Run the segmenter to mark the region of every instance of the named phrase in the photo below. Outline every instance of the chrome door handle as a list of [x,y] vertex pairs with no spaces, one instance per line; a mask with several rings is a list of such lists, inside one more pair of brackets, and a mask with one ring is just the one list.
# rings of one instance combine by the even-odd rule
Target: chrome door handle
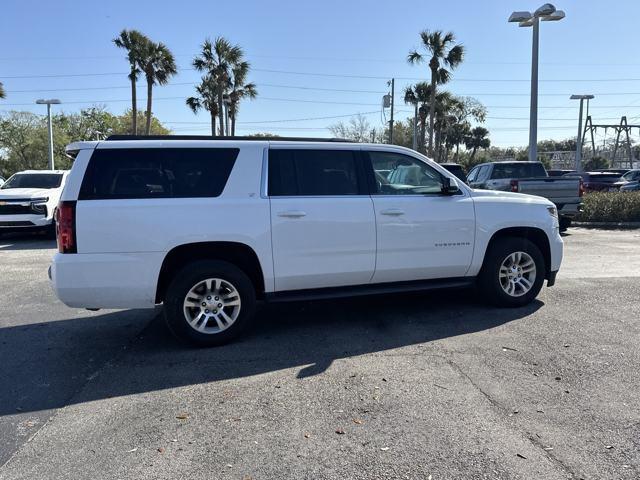
[[282,217],[293,218],[298,218],[306,216],[306,212],[299,210],[288,210],[290,211],[286,211],[280,212],[279,211],[278,216]]
[[383,210],[380,212],[382,215],[395,216],[399,216],[404,215],[405,212],[403,210],[396,208],[390,208],[392,209]]

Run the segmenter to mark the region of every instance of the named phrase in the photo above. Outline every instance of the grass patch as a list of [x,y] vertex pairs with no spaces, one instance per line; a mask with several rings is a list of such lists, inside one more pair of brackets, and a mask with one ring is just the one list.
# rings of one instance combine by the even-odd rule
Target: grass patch
[[595,222],[640,222],[640,192],[596,192],[585,194],[583,198],[584,210],[577,219],[578,221]]

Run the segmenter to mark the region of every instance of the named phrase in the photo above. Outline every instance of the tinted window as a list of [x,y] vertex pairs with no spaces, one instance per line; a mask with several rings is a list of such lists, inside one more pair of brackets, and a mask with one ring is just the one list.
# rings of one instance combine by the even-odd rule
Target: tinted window
[[546,172],[542,164],[538,163],[498,163],[494,165],[492,176],[493,179],[498,179],[521,178],[546,176]]
[[478,182],[484,181],[488,179],[490,174],[491,166],[489,165],[485,165],[480,167],[476,180]]
[[329,149],[324,150],[290,149],[277,150],[272,148],[269,152],[269,181],[268,190],[270,196],[294,196],[357,195],[361,190],[358,178],[355,152]]
[[370,151],[369,155],[374,172],[376,184],[376,193],[385,195],[416,194],[442,194],[442,175],[426,163],[405,155],[389,152]]
[[16,174],[11,177],[2,185],[1,189],[22,188],[33,188],[52,189],[60,187],[63,174],[28,174],[24,173],[22,174]]
[[214,197],[220,195],[226,183],[239,151],[238,149],[204,148],[159,148],[149,149],[136,148],[132,149],[98,149],[94,151],[83,180],[79,199],[162,198]]

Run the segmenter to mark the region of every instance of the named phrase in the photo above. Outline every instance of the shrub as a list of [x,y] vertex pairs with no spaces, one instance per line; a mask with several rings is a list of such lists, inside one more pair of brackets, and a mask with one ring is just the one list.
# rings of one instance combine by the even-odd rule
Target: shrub
[[593,192],[585,195],[583,199],[584,203],[584,209],[577,220],[581,221],[600,222],[640,222],[640,192]]

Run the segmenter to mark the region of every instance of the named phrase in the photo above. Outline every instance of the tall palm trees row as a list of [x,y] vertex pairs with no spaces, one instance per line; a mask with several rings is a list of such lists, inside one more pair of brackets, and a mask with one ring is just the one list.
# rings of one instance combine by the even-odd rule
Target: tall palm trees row
[[[232,44],[222,37],[217,37],[213,43],[208,39],[203,43],[201,53],[195,57],[192,63],[194,68],[202,74],[201,82],[196,87],[196,95],[186,99],[186,105],[196,113],[201,109],[209,112],[211,117],[211,132],[213,136],[235,135],[235,125],[241,99],[257,97],[257,90],[254,83],[246,83],[251,64],[244,60],[244,53],[241,47]],[[137,120],[136,83],[140,75],[144,75],[147,85],[147,97],[145,134],[149,135],[151,127],[153,85],[166,85],[170,78],[178,72],[172,52],[162,42],[156,43],[137,30],[123,30],[113,41],[116,46],[126,51],[129,68],[128,77],[131,83],[132,113],[132,134],[138,134]]]
[[[200,55],[196,56],[193,61],[193,67],[199,72],[203,74],[200,84],[196,86],[196,96],[187,98],[186,103],[195,113],[202,109],[207,110],[211,117],[211,135],[216,136],[216,115],[218,119],[219,135],[228,135],[235,136],[235,127],[240,101],[245,98],[256,98],[257,92],[255,84],[245,82],[251,65],[244,58],[244,53],[240,47],[232,44],[222,37],[217,37],[213,43],[209,40],[204,41]],[[227,108],[227,118],[225,118],[224,109],[225,104]]]
[[[437,160],[447,157],[449,149],[456,147],[456,157],[460,143],[472,150],[472,158],[479,148],[487,148],[491,145],[488,136],[488,130],[482,127],[471,128],[469,120],[484,121],[486,109],[474,99],[457,97],[446,91],[439,91],[438,86],[447,83],[452,77],[452,71],[463,62],[465,51],[464,46],[456,43],[455,35],[451,32],[433,31],[426,30],[420,33],[421,43],[421,51],[415,50],[409,52],[407,59],[410,64],[427,64],[430,72],[430,82],[421,82],[406,88],[404,94],[405,103],[414,105],[419,114],[420,130],[418,149],[426,152]],[[425,135],[427,114],[429,119],[428,144],[425,149]]]

